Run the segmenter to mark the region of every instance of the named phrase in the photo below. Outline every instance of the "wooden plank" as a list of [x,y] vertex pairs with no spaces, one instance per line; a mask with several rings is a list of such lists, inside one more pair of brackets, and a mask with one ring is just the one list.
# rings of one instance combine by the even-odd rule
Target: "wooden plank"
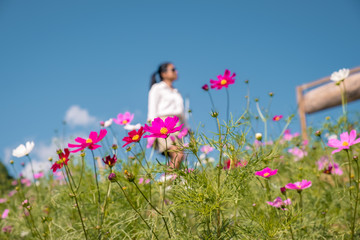
[[[336,106],[340,105],[342,104],[341,99],[341,92],[340,87],[335,84],[335,82],[331,82],[309,91],[305,94],[303,98],[304,102],[304,111],[308,114],[316,112]],[[346,91],[347,101],[349,102],[354,101],[360,98],[360,73],[356,73],[349,76],[344,82]],[[340,84],[343,85],[343,83]]]

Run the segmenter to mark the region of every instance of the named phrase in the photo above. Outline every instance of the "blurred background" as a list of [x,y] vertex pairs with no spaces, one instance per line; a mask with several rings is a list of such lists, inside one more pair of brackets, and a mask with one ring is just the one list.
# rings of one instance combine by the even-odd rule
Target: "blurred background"
[[[90,131],[99,131],[99,123],[126,111],[136,114],[132,123],[145,123],[147,114],[147,99],[150,77],[161,62],[172,61],[178,70],[179,78],[174,84],[190,104],[191,113],[189,121],[190,127],[205,133],[215,131],[215,126],[209,114],[211,107],[208,95],[200,87],[228,69],[237,74],[235,84],[229,86],[230,110],[235,118],[240,117],[246,107],[246,97],[250,88],[249,99],[254,110],[254,99],[258,98],[261,107],[267,108],[270,100],[268,93],[273,91],[274,95],[269,111],[269,116],[297,114],[295,87],[329,75],[341,68],[352,68],[360,65],[360,2],[356,0],[302,1],[209,1],[89,1],[52,1],[42,0],[26,1],[0,0],[0,102],[1,120],[0,157],[3,164],[8,167],[11,159],[15,161],[14,166],[26,174],[31,172],[29,166],[21,167],[26,158],[17,159],[11,155],[13,149],[27,141],[35,141],[35,148],[31,154],[37,169],[49,169],[48,157],[55,157],[58,140],[63,138],[71,143],[76,136],[87,137]],[[328,116],[335,120],[342,114],[341,106],[308,116],[308,124],[317,126]],[[223,89],[211,92],[221,117],[225,120],[226,104],[226,93]],[[301,131],[297,115],[290,126],[292,132]],[[359,111],[359,102],[349,104],[349,111]],[[126,133],[120,126],[113,126],[121,137]],[[253,131],[262,131],[262,123],[253,125]],[[280,129],[286,122],[282,120],[275,129]],[[9,168],[10,175],[15,173]]]

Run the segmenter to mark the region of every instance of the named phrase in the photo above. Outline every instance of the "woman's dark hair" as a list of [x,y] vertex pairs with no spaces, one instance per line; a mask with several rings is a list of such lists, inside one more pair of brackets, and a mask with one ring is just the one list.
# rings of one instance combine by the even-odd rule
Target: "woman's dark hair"
[[162,73],[167,71],[167,68],[170,63],[171,65],[171,62],[166,62],[164,63],[163,63],[159,66],[157,71],[152,74],[150,82],[150,88],[151,88],[153,84],[157,83],[156,76],[156,75],[160,75],[159,76],[161,82],[163,80],[161,74]]

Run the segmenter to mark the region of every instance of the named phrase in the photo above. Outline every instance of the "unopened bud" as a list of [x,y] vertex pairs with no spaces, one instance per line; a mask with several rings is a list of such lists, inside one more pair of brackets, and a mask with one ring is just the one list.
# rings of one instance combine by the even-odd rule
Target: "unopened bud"
[[259,118],[259,116],[255,116],[255,119],[258,120]]
[[249,83],[249,80],[246,80],[244,81],[246,85],[247,84]]
[[202,88],[204,91],[208,91],[209,89],[209,88],[208,84],[204,84],[202,87]]
[[260,100],[257,98],[255,98],[254,101],[257,102]]
[[286,188],[285,187],[281,187],[280,190],[283,195],[286,195]]
[[271,91],[269,94],[270,97],[273,97],[274,95],[273,91],[272,93]]
[[315,136],[321,137],[319,136],[321,136],[321,132],[322,131],[318,130],[315,132]]
[[131,173],[126,170],[124,170],[125,177],[129,182],[133,182],[135,180],[135,176]]
[[116,174],[114,173],[110,173],[108,177],[108,179],[112,182],[116,181]]
[[57,151],[57,154],[61,154],[62,152],[62,150],[61,149],[57,149],[56,153]]
[[81,152],[80,156],[83,157],[85,157],[85,152]]
[[127,152],[131,151],[131,146],[128,146],[126,149]]
[[257,133],[256,132],[255,137],[258,141],[261,141],[262,139],[262,134],[261,133]]
[[328,116],[324,118],[327,120],[330,120],[330,117]]
[[213,118],[217,118],[218,116],[218,112],[214,111],[212,113],[211,111],[211,115]]
[[113,144],[112,147],[113,151],[114,150],[118,149],[118,145],[117,144]]
[[48,160],[50,162],[52,162],[53,158],[51,157],[49,157]]
[[357,161],[358,160],[358,156],[354,155],[356,156],[353,156],[353,160]]
[[342,81],[338,81],[334,84],[338,86],[339,86],[341,82]]
[[15,162],[12,160],[10,160],[10,164],[13,164]]

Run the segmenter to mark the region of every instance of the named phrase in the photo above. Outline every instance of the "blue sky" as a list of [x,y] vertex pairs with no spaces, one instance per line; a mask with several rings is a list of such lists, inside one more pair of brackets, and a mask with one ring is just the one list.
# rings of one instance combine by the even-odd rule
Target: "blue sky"
[[[245,78],[250,80],[250,98],[259,97],[262,107],[268,104],[268,92],[274,92],[275,96],[270,110],[272,114],[290,115],[297,112],[295,86],[329,75],[340,68],[352,68],[360,65],[360,2],[355,0],[319,1],[156,1],[49,1],[45,0],[23,1],[0,0],[0,109],[2,113],[0,128],[2,135],[0,139],[0,157],[8,166],[11,150],[28,140],[35,140],[34,160],[44,162],[53,150],[52,138],[64,132],[62,121],[68,116],[68,124],[65,129],[65,136],[87,135],[91,130],[99,130],[98,121],[115,117],[119,112],[130,111],[136,114],[134,122],[144,123],[146,119],[148,86],[150,76],[162,61],[173,61],[179,72],[179,78],[175,85],[185,97],[189,98],[193,114],[190,123],[194,129],[200,121],[211,129],[212,121],[209,116],[210,104],[207,94],[200,89],[202,85],[223,72],[227,68],[237,73],[236,83],[229,89],[231,100],[231,111],[238,117],[244,108],[246,91]],[[309,116],[308,122],[320,122],[326,114],[336,117],[341,113],[340,107]],[[217,91],[212,93],[218,109],[223,113],[226,108],[226,91]],[[291,129],[299,130],[298,120],[294,120]],[[359,109],[359,103],[352,103],[349,109]],[[15,159],[17,168],[23,159]]]

